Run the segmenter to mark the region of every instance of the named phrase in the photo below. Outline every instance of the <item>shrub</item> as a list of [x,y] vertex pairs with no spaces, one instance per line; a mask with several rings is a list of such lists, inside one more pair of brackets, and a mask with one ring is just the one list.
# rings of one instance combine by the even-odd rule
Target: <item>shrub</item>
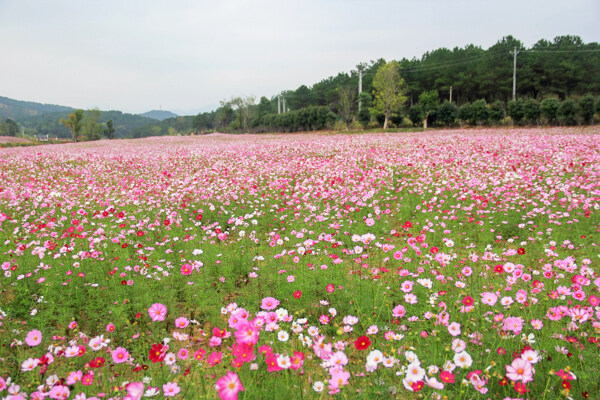
[[489,118],[492,123],[496,124],[501,122],[505,117],[505,112],[504,107],[502,102],[498,101],[495,102],[489,105],[488,112]]
[[576,118],[577,106],[574,100],[568,99],[561,103],[557,111],[557,117],[561,125],[574,125],[576,122]]
[[540,114],[540,106],[537,101],[533,99],[528,99],[530,100],[525,101],[523,105],[523,116],[525,121],[529,124],[537,124],[539,120]]
[[413,125],[418,126],[422,124],[422,110],[421,106],[417,104],[418,105],[413,105],[409,110],[409,119],[412,121]]
[[437,117],[439,122],[444,125],[447,126],[453,125],[457,116],[458,110],[456,104],[446,101],[440,105],[437,110]]
[[465,123],[469,122],[471,120],[473,112],[472,113],[472,108],[471,104],[467,103],[459,107],[458,112],[458,118]]
[[508,114],[511,118],[514,124],[520,124],[524,116],[524,112],[523,107],[524,106],[523,101],[519,99],[519,100],[514,101],[510,101],[508,104]]
[[479,99],[472,103],[472,120],[475,124],[482,125],[487,123],[489,117],[487,103],[485,99]]
[[560,105],[560,103],[557,99],[551,98],[549,99],[544,99],[541,103],[540,109],[543,116],[547,120],[549,124],[556,124],[557,118],[557,111]]
[[578,103],[578,113],[581,120],[584,124],[589,124],[593,122],[594,118],[594,98],[588,95],[581,98]]

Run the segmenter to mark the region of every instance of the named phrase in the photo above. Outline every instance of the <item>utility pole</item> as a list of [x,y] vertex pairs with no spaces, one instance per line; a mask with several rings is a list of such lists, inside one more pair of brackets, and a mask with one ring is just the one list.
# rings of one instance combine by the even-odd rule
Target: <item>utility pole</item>
[[278,105],[278,114],[281,114],[281,98],[279,94],[277,95]]
[[452,86],[450,86],[449,98],[449,102],[452,103]]
[[514,50],[514,58],[513,77],[513,93],[512,100],[515,101],[516,99],[516,77],[517,57],[517,53],[518,55],[517,47],[515,47]]
[[283,111],[285,114],[286,110],[286,105],[285,96],[283,99]]
[[359,101],[358,102],[358,110],[360,113],[361,109],[361,104],[360,95],[362,92],[362,69],[360,68],[358,69],[359,75],[358,94]]

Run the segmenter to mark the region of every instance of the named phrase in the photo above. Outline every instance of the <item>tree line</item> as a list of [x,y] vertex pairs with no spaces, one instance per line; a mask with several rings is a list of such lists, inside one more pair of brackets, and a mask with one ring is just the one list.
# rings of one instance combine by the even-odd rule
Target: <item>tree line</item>
[[[311,86],[302,85],[295,90],[287,90],[270,98],[262,97],[258,103],[251,97],[223,101],[215,112],[198,114],[192,121],[192,128],[197,132],[217,130],[233,132],[289,131],[332,128],[347,129],[351,127],[385,127],[404,125],[435,125],[507,123],[522,124],[561,124],[594,123],[594,113],[598,112],[598,102],[596,98],[600,93],[600,45],[594,42],[585,44],[578,36],[558,36],[552,41],[542,39],[529,48],[512,36],[506,36],[486,50],[472,44],[452,49],[441,48],[424,54],[421,58],[405,59],[387,62],[382,59],[359,64],[355,70],[327,78]],[[317,123],[306,121],[315,108],[322,107],[329,116]],[[516,101],[512,102],[514,55],[516,50]],[[359,78],[362,78],[362,93],[358,94]]]

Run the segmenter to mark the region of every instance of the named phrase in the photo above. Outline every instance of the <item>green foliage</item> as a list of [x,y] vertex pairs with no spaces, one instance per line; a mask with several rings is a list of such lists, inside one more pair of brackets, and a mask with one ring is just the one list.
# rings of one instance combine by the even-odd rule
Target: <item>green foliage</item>
[[442,124],[446,126],[450,126],[454,124],[456,118],[458,113],[458,109],[456,105],[445,100],[437,109],[437,120]]
[[472,107],[470,103],[466,103],[459,107],[458,112],[458,118],[464,123],[468,123],[472,118],[473,112]]
[[566,99],[568,100],[563,101],[558,108],[557,113],[557,117],[560,124],[565,125],[574,125],[576,122],[577,105],[575,101],[571,99]]
[[594,98],[588,95],[581,98],[578,103],[578,113],[581,119],[584,124],[588,124],[593,123],[594,117]]
[[98,122],[100,117],[101,111],[97,108],[89,110],[85,113],[82,123],[82,133],[85,139],[89,141],[98,140],[101,138],[102,132],[102,125]]
[[349,86],[342,86],[338,88],[338,98],[339,98],[337,110],[339,116],[342,120],[345,126],[345,130],[349,130],[349,125],[353,118],[353,114],[355,107],[355,103],[356,93],[355,89]]
[[79,133],[82,128],[82,123],[84,111],[79,108],[69,115],[68,119],[61,119],[60,122],[70,129],[72,136],[72,140],[77,143],[78,140]]
[[560,101],[553,98],[543,99],[540,105],[540,110],[543,117],[551,124],[555,124],[557,120],[557,112],[560,105]]
[[314,106],[298,110],[280,114],[270,114],[266,115],[262,118],[261,125],[262,131],[290,132],[314,130],[321,130],[332,126],[337,118],[335,114],[329,111],[328,107]]
[[523,100],[519,99],[517,100],[508,102],[507,113],[515,124],[519,124],[522,122],[524,115],[524,104]]
[[388,123],[390,118],[395,112],[406,100],[404,85],[404,81],[400,76],[398,69],[398,63],[391,61],[380,66],[373,80],[374,92],[373,90],[374,100],[372,109],[374,113],[380,113],[384,115],[384,129],[388,129]]
[[5,123],[4,124],[3,135],[7,136],[11,136],[13,137],[17,136],[18,130],[19,132],[19,128],[17,124],[14,120],[10,119],[6,119]]
[[409,109],[409,118],[415,126],[421,125],[423,120],[422,117],[423,113],[422,108],[419,104],[416,104]]
[[435,113],[438,107],[439,101],[438,93],[435,89],[431,91],[425,91],[419,95],[419,103],[417,103],[421,106],[422,114],[422,120],[426,128],[428,123],[433,122]]
[[114,137],[115,130],[113,121],[111,120],[106,121],[106,127],[104,128],[104,132],[105,136],[109,139],[113,139]]
[[372,104],[372,98],[370,94],[366,92],[359,93],[359,100],[361,103],[361,108],[358,114],[358,119],[360,123],[364,126],[366,126],[370,123],[371,119],[371,114],[369,110]]
[[489,105],[488,107],[488,111],[489,119],[492,124],[497,124],[501,122],[505,117],[505,112],[503,103],[500,101],[495,101],[495,102]]
[[472,119],[473,123],[480,125],[486,124],[488,120],[489,116],[487,103],[484,99],[480,99],[475,101],[471,104],[472,110]]
[[535,99],[529,99],[524,102],[523,107],[523,117],[525,121],[529,124],[537,124],[539,120],[540,114],[541,114],[540,105]]

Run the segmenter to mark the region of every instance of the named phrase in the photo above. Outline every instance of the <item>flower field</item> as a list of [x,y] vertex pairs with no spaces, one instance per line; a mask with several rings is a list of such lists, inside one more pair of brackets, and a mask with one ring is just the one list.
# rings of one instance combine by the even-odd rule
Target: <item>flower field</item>
[[0,399],[131,399],[150,398],[199,399],[599,399],[600,346],[600,127],[580,128],[449,131],[407,134],[322,135],[214,135],[199,137],[171,137],[0,149]]

